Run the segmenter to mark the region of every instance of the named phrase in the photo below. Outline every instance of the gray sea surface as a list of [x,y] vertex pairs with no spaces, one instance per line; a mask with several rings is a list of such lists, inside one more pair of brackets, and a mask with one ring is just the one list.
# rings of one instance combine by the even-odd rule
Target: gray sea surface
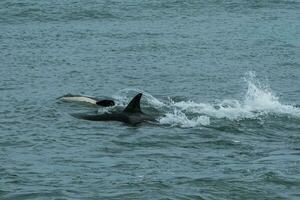
[[[81,199],[203,199],[207,200],[216,199],[284,199],[293,200],[300,199],[300,2],[296,0],[225,1],[217,0],[123,0],[89,0],[85,1],[65,0],[0,0],[0,200]],[[103,122],[87,121],[74,118],[69,114],[80,112],[109,112],[117,107],[122,109],[138,91],[143,93],[141,105],[144,112],[157,117],[158,123],[133,126],[118,122]],[[117,105],[113,108],[101,108],[87,103],[63,101],[57,98],[70,93],[114,98]]]

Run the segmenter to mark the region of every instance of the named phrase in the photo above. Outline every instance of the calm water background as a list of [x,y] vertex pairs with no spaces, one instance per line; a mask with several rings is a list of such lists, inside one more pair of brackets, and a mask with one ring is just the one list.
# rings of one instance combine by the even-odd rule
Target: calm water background
[[[0,0],[0,96],[0,199],[212,199],[300,199],[300,23],[300,2],[291,0],[231,1],[171,1],[105,1],[95,0],[83,1],[61,0]],[[68,113],[88,111],[95,112],[98,108],[91,105],[62,102],[56,98],[67,93],[114,97],[120,106],[124,106],[137,91],[144,91],[142,106],[145,111],[158,115],[159,125],[146,124],[134,127],[115,122],[90,122],[72,118]]]

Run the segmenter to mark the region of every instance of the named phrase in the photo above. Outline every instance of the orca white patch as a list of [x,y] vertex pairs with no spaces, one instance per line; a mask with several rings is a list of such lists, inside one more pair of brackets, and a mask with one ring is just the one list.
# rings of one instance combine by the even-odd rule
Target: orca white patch
[[80,102],[84,102],[92,104],[96,104],[97,101],[94,99],[90,97],[84,96],[75,96],[69,97],[71,96],[67,96],[59,98],[64,101],[68,101],[73,102],[71,101]]

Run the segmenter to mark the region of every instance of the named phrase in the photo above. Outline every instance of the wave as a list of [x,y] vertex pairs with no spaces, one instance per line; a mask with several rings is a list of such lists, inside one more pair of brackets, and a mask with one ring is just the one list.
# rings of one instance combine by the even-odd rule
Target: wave
[[173,113],[166,113],[164,117],[162,117],[159,119],[159,123],[164,125],[179,126],[185,128],[201,126],[206,126],[210,124],[210,118],[207,116],[199,116],[192,118],[188,118],[186,114],[183,112],[179,110],[175,109]]
[[75,2],[67,4],[60,2],[50,3],[46,1],[44,2],[40,2],[24,3],[4,2],[0,2],[1,9],[0,23],[9,24],[31,22],[60,22],[75,21],[102,20],[107,21],[105,20],[121,19],[116,15],[115,15],[111,8],[109,8],[102,3],[97,3],[85,2],[84,4],[79,2]]
[[144,95],[144,101],[151,107],[163,111],[163,116],[158,119],[159,123],[165,125],[184,127],[201,127],[210,125],[212,119],[225,119],[233,121],[238,121],[248,119],[258,119],[263,116],[270,115],[284,115],[290,117],[300,118],[300,108],[290,105],[282,104],[279,99],[272,91],[269,86],[261,83],[256,77],[255,72],[247,72],[244,79],[247,84],[247,90],[242,100],[230,99],[226,99],[217,104],[205,103],[199,103],[191,100],[174,102],[171,97],[165,102],[161,101],[144,91],[130,88],[121,90],[113,97],[118,100],[118,104],[124,106],[131,100],[127,96],[141,91]]
[[113,98],[117,100],[117,105],[124,106],[126,106],[130,100],[131,100],[132,96],[136,95],[136,93],[143,93],[143,96],[142,101],[144,100],[152,107],[159,109],[167,106],[165,103],[159,100],[153,96],[149,93],[139,89],[133,88],[128,88],[118,91],[114,96],[113,94]]
[[261,84],[256,78],[255,72],[248,72],[244,78],[247,83],[248,87],[247,91],[244,97],[244,101],[240,102],[239,100],[224,100],[220,103],[215,105],[202,103],[196,103],[192,101],[184,101],[173,103],[174,106],[191,113],[205,114],[217,118],[226,118],[230,120],[238,120],[251,118],[255,118],[262,115],[273,114],[284,114],[289,115],[295,117],[300,117],[300,109],[294,106],[290,105],[286,105],[279,102],[279,98],[274,95],[269,87],[269,86]]

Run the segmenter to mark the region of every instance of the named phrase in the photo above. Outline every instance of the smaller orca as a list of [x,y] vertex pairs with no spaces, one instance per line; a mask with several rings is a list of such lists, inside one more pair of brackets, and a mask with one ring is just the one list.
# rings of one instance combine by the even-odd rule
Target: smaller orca
[[95,104],[100,106],[107,107],[114,106],[115,104],[115,102],[111,99],[102,99],[90,96],[80,95],[76,95],[68,94],[58,98],[64,101],[71,101],[84,102],[92,104]]
[[81,119],[95,121],[118,121],[133,125],[136,125],[143,122],[155,122],[157,121],[153,117],[143,113],[140,107],[140,101],[143,93],[139,93],[134,97],[123,111],[109,113],[99,114],[79,114],[81,113],[74,114],[70,114],[74,117]]

